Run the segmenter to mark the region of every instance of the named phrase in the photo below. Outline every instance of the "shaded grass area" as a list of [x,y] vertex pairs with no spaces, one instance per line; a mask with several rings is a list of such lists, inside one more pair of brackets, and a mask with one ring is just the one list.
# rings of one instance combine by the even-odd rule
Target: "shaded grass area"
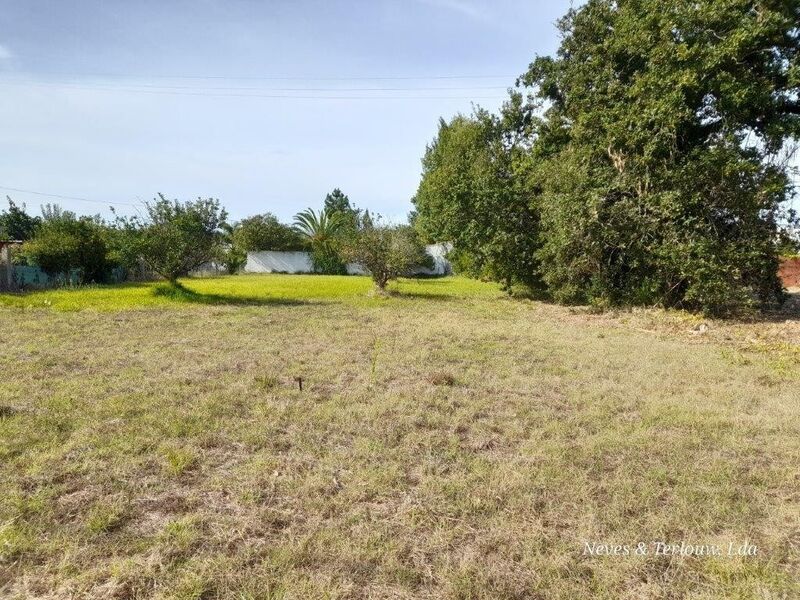
[[[400,295],[373,299],[363,278],[265,277],[186,281],[189,299],[159,297],[147,310],[111,310],[110,289],[80,290],[103,309],[81,311],[0,309],[0,331],[8,331],[0,361],[0,598],[405,598],[498,599],[544,598],[791,598],[800,593],[798,466],[800,462],[800,361],[795,328],[778,340],[774,329],[760,329],[759,343],[739,346],[725,339],[738,333],[711,322],[708,332],[696,334],[697,318],[655,313],[592,316],[545,304],[507,300],[494,287],[460,280],[403,281]],[[586,556],[584,543],[633,544],[658,540],[672,543],[758,545],[756,557]],[[284,299],[266,303],[196,302],[193,294]],[[317,281],[315,298],[300,291]]]
[[[272,296],[264,294],[251,296],[240,294],[205,293],[193,290],[182,283],[161,283],[153,285],[150,289],[152,294],[155,298],[166,299],[173,303],[183,303],[213,305],[251,306],[261,306],[278,304],[291,305],[302,304],[302,300],[295,298]],[[91,303],[91,298],[86,300]]]
[[[345,302],[366,305],[380,303],[381,298],[370,293],[374,287],[370,278],[359,276],[331,276],[264,274],[243,275],[186,279],[180,280],[178,287],[165,283],[139,283],[37,291],[18,294],[0,294],[0,305],[23,308],[50,308],[63,311],[90,310],[110,311],[138,308],[179,306],[183,304],[256,305],[263,304],[307,302]],[[435,279],[402,279],[389,285],[392,296],[425,299],[455,299],[469,297],[488,298],[500,296],[497,286],[459,277]]]

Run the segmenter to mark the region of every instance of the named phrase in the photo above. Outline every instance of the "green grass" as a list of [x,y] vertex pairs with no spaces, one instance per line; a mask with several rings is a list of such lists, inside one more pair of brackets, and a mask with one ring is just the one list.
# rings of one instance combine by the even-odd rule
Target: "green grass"
[[[63,311],[89,310],[108,311],[154,307],[177,307],[188,304],[211,305],[259,305],[328,302],[341,302],[378,305],[383,299],[372,294],[373,284],[368,277],[346,276],[282,275],[278,274],[260,275],[251,274],[232,277],[216,277],[184,279],[177,288],[165,283],[141,283],[36,291],[19,294],[0,294],[0,306],[27,308],[50,308]],[[403,299],[423,298],[438,299],[474,297],[486,298],[497,297],[500,293],[497,287],[465,278],[450,277],[437,279],[404,279],[390,284],[389,289]]]
[[[456,278],[401,281],[391,297],[375,297],[366,278],[275,275],[186,280],[182,290],[145,285],[54,291],[1,298],[0,320],[0,598],[238,599],[383,598],[509,599],[538,598],[789,599],[800,595],[798,466],[800,462],[800,322],[795,313],[759,322],[717,322],[678,312],[636,311],[603,314],[508,298],[491,285]],[[755,557],[585,556],[586,541],[613,544],[652,542],[740,545],[746,539],[760,548]]]

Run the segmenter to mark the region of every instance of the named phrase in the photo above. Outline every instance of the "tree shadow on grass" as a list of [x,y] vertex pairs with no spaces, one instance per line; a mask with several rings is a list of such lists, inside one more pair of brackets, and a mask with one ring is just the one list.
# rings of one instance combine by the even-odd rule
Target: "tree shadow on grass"
[[446,301],[451,302],[459,299],[457,295],[416,292],[390,290],[385,296],[386,298],[405,299],[415,299],[437,301]]
[[800,288],[792,288],[788,293],[783,306],[751,315],[741,320],[757,322],[765,322],[769,323],[782,322],[791,322],[800,321]]
[[253,306],[282,305],[287,306],[308,305],[313,303],[309,301],[292,299],[249,296],[240,296],[197,292],[186,287],[180,283],[161,283],[153,287],[152,292],[154,296],[168,299],[176,302],[197,304],[214,305]]

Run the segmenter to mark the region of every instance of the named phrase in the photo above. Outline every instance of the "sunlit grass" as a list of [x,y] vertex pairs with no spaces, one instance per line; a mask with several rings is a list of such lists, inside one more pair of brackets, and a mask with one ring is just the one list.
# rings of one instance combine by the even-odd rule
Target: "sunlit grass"
[[[642,310],[604,314],[507,297],[493,285],[457,278],[402,280],[389,296],[376,295],[365,277],[250,275],[163,283],[63,290],[4,297],[0,312],[0,597],[18,600],[34,598],[411,599],[737,598],[800,598],[796,545],[798,512],[800,321],[788,314],[768,322],[722,323],[674,311]],[[756,557],[585,556],[584,542],[627,544],[655,541],[721,544],[751,542],[760,548]]]
[[[49,308],[65,311],[84,310],[114,311],[136,308],[182,306],[189,304],[250,304],[330,302],[341,302],[378,305],[387,299],[374,295],[374,287],[370,278],[361,276],[284,275],[279,274],[250,274],[245,275],[182,279],[178,288],[165,283],[154,282],[35,291],[18,294],[0,294],[0,305],[24,308]],[[391,284],[389,289],[397,299],[429,298],[435,299],[458,298],[498,298],[501,294],[496,285],[459,277],[433,279],[402,279]]]

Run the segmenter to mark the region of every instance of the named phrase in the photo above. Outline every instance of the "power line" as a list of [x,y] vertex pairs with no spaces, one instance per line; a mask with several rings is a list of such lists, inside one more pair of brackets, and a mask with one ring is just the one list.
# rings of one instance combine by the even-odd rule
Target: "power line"
[[[345,88],[341,87],[294,87],[284,88],[243,86],[209,86],[197,85],[191,86],[157,85],[145,83],[131,83],[124,86],[131,88],[142,88],[162,90],[186,90],[203,91],[210,90],[233,91],[293,92],[363,92],[386,91],[461,91],[484,90],[506,90],[510,86],[479,86],[457,87],[364,87]],[[105,83],[101,82],[95,83],[85,83],[70,81],[55,82],[23,81],[3,81],[11,84],[20,85],[73,86],[81,86],[85,85],[110,87],[124,84]]]
[[67,200],[81,201],[86,202],[107,205],[105,206],[124,205],[137,208],[137,204],[125,202],[107,202],[79,197],[47,193],[11,187],[5,186],[0,186],[1,190],[16,192]]
[[116,73],[56,73],[52,72],[43,74],[65,77],[110,78],[159,79],[219,80],[240,81],[258,80],[267,81],[417,81],[440,80],[484,80],[491,79],[514,80],[518,75],[450,75],[416,76],[332,76],[319,77],[299,76],[278,76],[274,75],[256,76],[202,75],[184,75],[180,74],[166,75],[136,75]]
[[[222,93],[198,91],[173,91],[169,89],[143,89],[136,87],[118,87],[103,85],[35,82],[22,82],[0,81],[0,85],[11,85],[57,87],[69,89],[148,94],[157,95],[195,96],[204,97],[220,97],[282,99],[337,100],[425,100],[448,99],[454,100],[475,99],[501,99],[505,96],[485,96],[463,95],[436,96],[428,95],[415,96],[343,95],[308,95],[286,94],[260,94]],[[337,90],[331,89],[324,91],[333,92]]]

